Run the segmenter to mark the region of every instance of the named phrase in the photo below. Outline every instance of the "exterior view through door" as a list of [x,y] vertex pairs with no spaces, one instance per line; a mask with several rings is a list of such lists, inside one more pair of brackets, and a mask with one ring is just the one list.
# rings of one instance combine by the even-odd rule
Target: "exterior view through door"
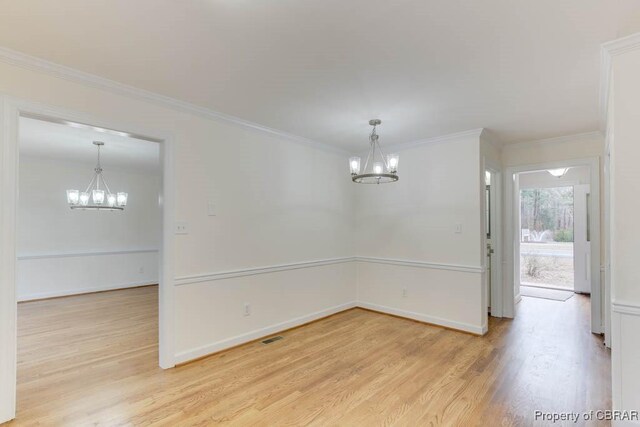
[[590,239],[588,227],[589,171],[587,167],[573,167],[522,173],[519,178],[520,212],[520,278],[521,290],[531,287],[556,289],[588,294],[591,292],[590,281]]

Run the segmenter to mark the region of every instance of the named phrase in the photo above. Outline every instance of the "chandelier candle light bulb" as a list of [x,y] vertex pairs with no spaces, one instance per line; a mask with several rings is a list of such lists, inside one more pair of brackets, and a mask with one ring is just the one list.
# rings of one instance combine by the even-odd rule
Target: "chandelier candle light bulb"
[[105,195],[104,190],[93,190],[92,193],[93,200],[95,204],[99,205],[103,204]]
[[85,192],[81,192],[79,198],[79,205],[82,206],[87,206],[89,202],[90,197],[89,193]]
[[71,190],[67,190],[67,200],[69,205],[75,205],[79,204],[79,200],[80,192],[77,190],[69,189]]
[[374,128],[369,136],[370,146],[369,152],[363,167],[361,169],[361,161],[360,157],[353,157],[349,158],[349,164],[352,181],[358,183],[376,184],[394,182],[399,179],[397,173],[399,158],[399,154],[392,154],[385,156],[379,144],[379,137],[376,132],[376,127],[382,123],[377,119],[369,120],[369,123]]
[[399,160],[399,155],[397,154],[389,154],[387,157],[387,162],[388,172],[391,173],[396,173],[397,171]]
[[350,166],[350,170],[352,175],[356,175],[359,174],[360,170],[360,158],[358,157],[351,157],[349,160]]
[[123,192],[119,192],[118,194],[117,192],[117,206],[123,207],[126,206],[128,197],[128,194]]
[[[94,170],[94,175],[86,190],[82,192],[74,189],[70,189],[66,191],[68,204],[71,209],[92,210],[123,210],[127,203],[128,195],[126,192],[122,192],[112,193],[109,188],[104,178],[100,160],[100,150],[104,143],[94,140],[93,144],[97,146],[98,151],[97,160],[97,164]],[[90,204],[91,199],[93,203]]]

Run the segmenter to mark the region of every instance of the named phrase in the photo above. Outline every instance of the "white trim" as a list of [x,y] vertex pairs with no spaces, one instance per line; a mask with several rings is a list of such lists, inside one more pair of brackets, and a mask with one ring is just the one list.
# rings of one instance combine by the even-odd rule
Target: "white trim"
[[601,44],[602,45],[602,50],[606,52],[611,56],[614,56],[625,53],[635,50],[640,49],[640,32]]
[[0,95],[0,344],[0,401],[0,424],[15,417],[16,401],[16,378],[17,366],[16,362],[17,336],[16,322],[17,316],[15,276],[16,270],[16,261],[15,257],[16,243],[17,180],[17,165],[18,147],[14,142],[17,137],[17,111],[9,104],[8,100]]
[[[503,241],[502,237],[503,229],[503,188],[502,179],[503,173],[499,165],[494,165],[487,161],[487,157],[483,155],[483,160],[484,166],[482,172],[489,170],[492,174],[492,196],[490,201],[493,205],[491,219],[492,235],[491,237],[493,253],[491,259],[491,274],[490,299],[487,303],[490,307],[490,316],[500,318],[504,316],[504,308],[502,287],[503,285]],[[485,193],[486,189],[484,181],[481,176],[481,187],[482,195],[481,200],[483,207],[481,212],[483,229],[481,237],[482,243],[482,255],[485,265],[485,271],[488,271],[486,267],[487,254],[486,239],[486,230],[484,230],[485,218]],[[485,275],[484,286],[486,286],[487,277]]]
[[593,139],[604,139],[604,133],[598,130],[599,131],[594,131],[560,136],[534,140],[530,140],[507,143],[503,144],[502,148],[520,148],[541,145],[556,144],[568,142],[573,142],[578,140]]
[[607,127],[607,123],[608,105],[611,76],[612,57],[640,49],[640,33],[635,33],[628,36],[607,42],[601,45],[601,70],[599,96],[600,130],[605,131]]
[[23,68],[49,74],[56,77],[90,86],[117,94],[143,100],[179,111],[214,120],[229,123],[247,129],[257,131],[294,142],[348,156],[349,152],[328,144],[318,142],[296,135],[265,126],[190,103],[125,84],[116,81],[78,70],[49,61],[6,48],[0,47],[0,61]]
[[427,323],[454,329],[480,335],[484,335],[488,330],[486,324],[481,327],[475,325],[444,319],[439,317],[426,315],[421,313],[413,312],[386,306],[359,301],[356,306],[375,311],[394,315]]
[[469,273],[482,273],[485,271],[484,267],[437,263],[417,261],[380,258],[368,257],[342,257],[337,258],[317,260],[285,264],[249,268],[184,276],[176,277],[174,281],[175,286],[179,286],[225,279],[299,269],[337,264],[356,261],[374,263],[396,265],[401,266],[455,271]]
[[609,102],[612,65],[611,56],[603,45],[600,52],[600,69],[599,96],[599,127],[602,132],[607,132],[608,106]]
[[336,306],[310,314],[294,318],[287,321],[275,324],[236,336],[192,349],[176,353],[175,358],[175,362],[179,364],[223,350],[283,331],[337,313],[356,307],[357,303],[355,301]]
[[640,316],[640,304],[631,302],[623,301],[616,301],[612,303],[612,311],[618,313]]
[[17,260],[53,259],[56,258],[79,257],[102,256],[117,255],[121,255],[143,253],[150,253],[159,252],[159,249],[135,249],[131,250],[100,251],[75,252],[51,253],[17,255]]
[[98,292],[114,290],[131,288],[152,285],[157,285],[157,281],[147,281],[143,282],[137,282],[125,284],[111,285],[87,288],[86,288],[48,292],[34,293],[17,297],[18,302],[25,302],[42,299],[67,296],[79,295]]
[[485,273],[485,268],[481,266],[473,266],[452,264],[405,260],[357,256],[356,261],[363,262],[396,265],[401,266],[434,269],[446,270],[470,273]]
[[291,270],[330,265],[355,261],[355,257],[344,257],[338,258],[318,260],[294,263],[242,269],[219,272],[176,277],[174,281],[176,287],[190,284],[206,282],[239,277]]
[[425,145],[448,142],[454,140],[467,137],[479,137],[484,132],[484,128],[479,128],[438,136],[409,142],[386,145],[384,147],[387,152],[392,151],[401,151],[414,148]]

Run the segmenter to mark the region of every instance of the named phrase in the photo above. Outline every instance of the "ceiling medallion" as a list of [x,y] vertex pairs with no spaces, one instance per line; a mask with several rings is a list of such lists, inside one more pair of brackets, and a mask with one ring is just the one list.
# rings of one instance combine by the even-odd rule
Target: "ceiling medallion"
[[374,184],[396,182],[399,178],[397,174],[399,159],[399,154],[390,154],[385,156],[380,147],[379,142],[379,138],[376,132],[376,127],[381,124],[381,120],[377,119],[373,119],[368,122],[373,128],[369,138],[370,146],[368,155],[361,172],[361,157],[352,157],[348,160],[353,183]]
[[[100,148],[104,146],[104,142],[94,141],[93,144],[97,146],[98,151],[97,158],[97,164],[94,170],[94,174],[89,184],[83,193],[78,190],[72,189],[67,190],[67,201],[71,209],[122,211],[127,204],[128,194],[123,192],[112,193],[107,184],[102,173],[103,171],[100,160]],[[101,188],[101,183],[105,188]]]

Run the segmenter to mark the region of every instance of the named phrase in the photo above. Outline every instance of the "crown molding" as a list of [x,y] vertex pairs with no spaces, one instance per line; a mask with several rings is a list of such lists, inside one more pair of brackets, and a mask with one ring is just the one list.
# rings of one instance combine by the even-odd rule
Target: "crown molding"
[[614,40],[602,44],[602,50],[606,52],[611,56],[615,56],[624,53],[632,51],[640,48],[640,33],[635,33],[630,35]]
[[604,140],[604,134],[600,130],[595,131],[573,134],[543,139],[523,141],[504,144],[502,148],[520,148],[532,146],[563,143],[566,142],[573,142],[577,140],[596,139]]
[[300,144],[343,155],[349,155],[348,151],[328,144],[319,142],[300,136],[269,127],[210,109],[163,95],[92,74],[6,48],[0,46],[0,61],[12,65],[26,69],[41,72],[55,77],[82,84],[121,95],[153,103],[163,107],[234,125],[242,128],[260,132],[270,136],[280,138]]
[[608,104],[611,76],[611,63],[613,57],[640,49],[640,33],[635,33],[628,36],[607,42],[601,45],[601,69],[599,95],[599,112],[600,130],[606,133],[607,125]]
[[480,137],[485,130],[483,128],[474,129],[460,132],[443,135],[404,143],[393,144],[384,146],[386,151],[392,150],[393,151],[401,151],[425,145],[448,142],[467,137]]

